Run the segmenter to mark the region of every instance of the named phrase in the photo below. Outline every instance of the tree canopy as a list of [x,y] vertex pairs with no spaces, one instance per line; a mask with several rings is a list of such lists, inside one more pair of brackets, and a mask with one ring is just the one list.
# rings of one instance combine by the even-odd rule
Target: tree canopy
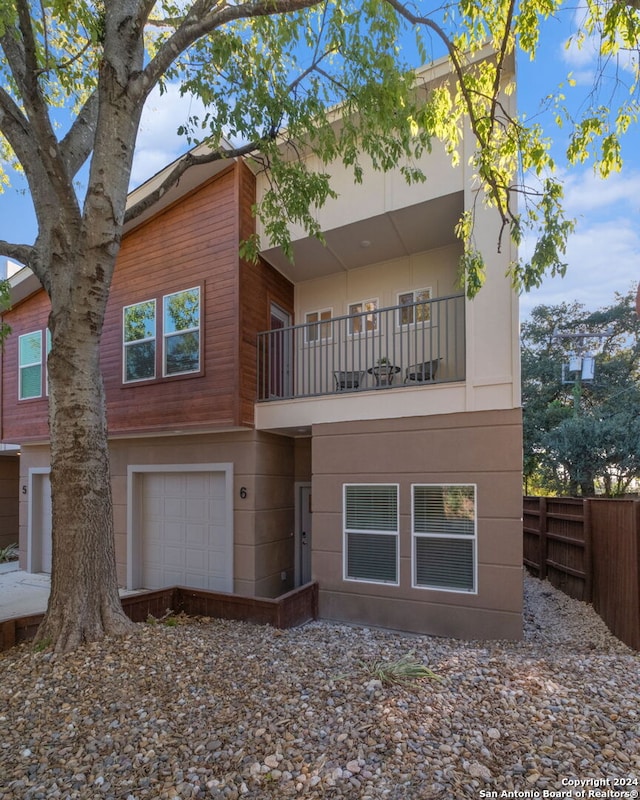
[[[555,176],[550,133],[522,116],[510,117],[500,102],[501,92],[513,91],[504,70],[516,48],[535,60],[543,21],[551,15],[571,13],[556,0],[462,2],[443,7],[427,2],[405,4],[397,0],[364,0],[346,3],[312,0],[280,0],[276,2],[151,2],[59,4],[1,1],[0,30],[4,59],[0,65],[0,151],[6,167],[16,165],[25,173],[35,205],[40,237],[51,237],[45,218],[56,198],[87,212],[94,172],[81,173],[87,162],[100,169],[99,115],[106,110],[99,97],[106,67],[130,100],[133,127],[152,88],[173,83],[203,100],[205,112],[179,122],[187,144],[206,140],[212,152],[183,160],[166,182],[174,181],[195,161],[224,157],[222,153],[258,153],[269,166],[273,184],[261,207],[272,240],[288,247],[287,217],[318,233],[312,210],[332,193],[326,175],[308,173],[300,162],[283,164],[277,147],[283,139],[309,144],[324,162],[340,157],[361,177],[360,153],[367,152],[379,168],[385,169],[403,160],[407,180],[425,179],[410,163],[436,136],[444,141],[454,160],[465,116],[479,145],[473,157],[478,177],[478,201],[495,204],[505,229],[518,243],[529,228],[537,232],[537,243],[528,262],[513,263],[510,274],[519,290],[539,285],[545,272],[564,273],[566,240],[574,227],[562,210],[562,182]],[[637,118],[638,59],[626,58],[627,70],[616,69],[617,95],[602,97],[597,84],[574,119],[564,102],[569,80],[543,102],[555,108],[555,122],[570,129],[565,156],[570,164],[591,160],[602,176],[622,167],[621,137]],[[640,24],[637,3],[600,2],[589,3],[572,39],[580,45],[595,41],[602,63],[622,59],[638,50]],[[426,99],[413,93],[415,58],[427,63],[443,53],[449,56],[456,82],[435,88]],[[472,208],[461,221],[458,231],[465,244],[464,266],[467,290],[471,296],[484,282],[484,259],[474,246]],[[39,268],[32,244],[0,240],[0,253]],[[108,26],[119,14],[130,23],[128,39]],[[139,68],[129,73],[123,48],[138,50]],[[337,130],[325,110],[339,104],[344,123]],[[496,57],[477,60],[488,44]],[[125,213],[128,220],[143,209],[134,206]],[[0,185],[6,183],[10,170],[4,169]],[[85,195],[73,183],[79,176]]]
[[[615,304],[591,312],[578,303],[536,307],[522,327],[522,371],[524,418],[524,464],[525,492],[592,495],[597,492],[612,496],[623,495],[640,475],[640,322],[635,312],[635,290],[625,295],[617,294]],[[593,379],[591,375],[590,357],[595,359]]]

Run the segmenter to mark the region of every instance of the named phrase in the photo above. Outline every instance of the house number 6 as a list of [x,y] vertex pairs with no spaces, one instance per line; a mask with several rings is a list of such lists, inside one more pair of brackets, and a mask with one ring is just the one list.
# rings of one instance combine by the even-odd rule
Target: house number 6
[[247,497],[247,491],[246,487],[241,487],[240,490],[240,496],[243,500],[244,499]]

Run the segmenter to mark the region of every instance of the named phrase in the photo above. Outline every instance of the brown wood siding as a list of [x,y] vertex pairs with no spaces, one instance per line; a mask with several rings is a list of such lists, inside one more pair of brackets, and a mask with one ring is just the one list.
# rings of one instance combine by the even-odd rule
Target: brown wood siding
[[[254,201],[255,179],[246,166],[233,164],[225,171],[151,220],[126,235],[119,254],[106,313],[101,350],[110,435],[252,425],[256,385],[256,333],[269,327],[269,305],[272,299],[290,311],[293,306],[293,286],[267,264],[239,264],[238,244],[255,230],[251,207]],[[164,295],[196,286],[202,287],[201,323],[202,369],[200,374],[123,385],[122,321],[124,306],[155,298],[159,304]],[[5,318],[14,329],[5,349],[2,393],[3,439],[19,443],[47,438],[47,399],[17,402],[17,335],[46,327],[49,304],[44,291],[21,304]],[[163,346],[158,328],[157,349]],[[242,287],[242,308],[239,301],[239,283]],[[240,337],[240,325],[246,326]]]
[[[270,328],[270,303],[275,303],[293,316],[294,290],[293,284],[281,274],[265,262],[251,263],[240,259],[240,325],[241,337],[239,361],[240,367],[239,399],[240,403],[240,423],[244,425],[253,425],[257,383],[257,334]],[[255,178],[244,164],[240,171],[239,201],[240,237],[245,239],[255,231],[255,222],[252,211],[255,195]]]
[[[5,313],[2,317],[12,330],[4,345],[2,374],[1,378],[2,384],[0,391],[1,398],[2,428],[1,437],[4,442],[19,444],[24,441],[42,440],[48,438],[48,402],[46,395],[38,399],[18,400],[18,343],[20,335],[47,328],[50,305],[47,295],[42,291],[27,299],[17,307]],[[43,335],[43,348],[46,341]]]
[[[207,427],[224,427],[238,424],[235,406],[237,363],[236,347],[237,335],[237,273],[236,214],[233,166],[227,171],[128,235],[124,240],[118,260],[108,307],[102,346],[103,370],[109,410],[109,426],[111,434]],[[124,306],[150,299],[161,301],[161,296],[196,286],[202,286],[201,314],[202,370],[201,374],[165,379],[161,378],[138,384],[122,384],[122,315]],[[161,349],[162,343],[159,335],[156,347]],[[159,305],[156,316],[162,316]]]

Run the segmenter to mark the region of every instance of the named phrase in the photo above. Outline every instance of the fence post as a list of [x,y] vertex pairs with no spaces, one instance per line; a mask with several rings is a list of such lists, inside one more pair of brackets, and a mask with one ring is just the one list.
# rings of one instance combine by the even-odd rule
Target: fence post
[[592,548],[592,500],[586,497],[583,501],[583,524],[584,556],[583,567],[585,576],[584,581],[584,595],[583,600],[591,604],[593,596],[593,571]]
[[547,577],[547,497],[541,497],[539,507],[539,578],[544,581]]

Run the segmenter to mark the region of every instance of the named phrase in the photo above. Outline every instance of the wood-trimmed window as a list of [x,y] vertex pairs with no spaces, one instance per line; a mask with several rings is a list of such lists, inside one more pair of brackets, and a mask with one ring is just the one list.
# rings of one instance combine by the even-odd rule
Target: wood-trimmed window
[[156,375],[156,300],[147,300],[139,303],[124,307],[123,312],[123,381],[126,383],[153,379]]
[[413,588],[433,589],[456,592],[477,593],[477,525],[476,486],[464,484],[427,485],[412,485]]
[[[130,383],[152,380],[158,375],[173,377],[201,373],[201,287],[197,286],[123,307],[123,383]],[[158,365],[159,356],[163,362]]]
[[200,371],[200,287],[195,287],[163,296],[163,376],[181,375]]
[[344,579],[372,583],[399,585],[399,527],[398,496],[399,488],[397,484],[345,484],[343,492],[344,549]]

